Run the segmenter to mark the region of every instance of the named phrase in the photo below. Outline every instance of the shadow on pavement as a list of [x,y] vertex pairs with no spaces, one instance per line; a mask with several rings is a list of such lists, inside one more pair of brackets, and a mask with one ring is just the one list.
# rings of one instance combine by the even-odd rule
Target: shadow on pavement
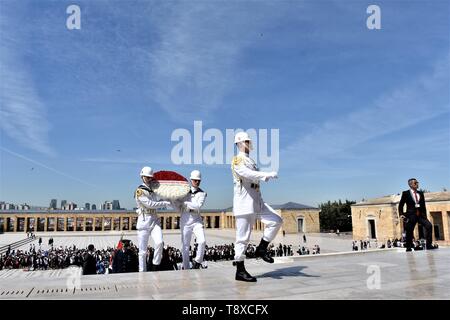
[[271,271],[263,274],[256,277],[257,278],[264,278],[268,277],[276,279],[281,279],[285,277],[321,277],[317,275],[312,275],[302,272],[303,269],[308,268],[304,266],[294,266],[292,267],[281,268],[273,271]]

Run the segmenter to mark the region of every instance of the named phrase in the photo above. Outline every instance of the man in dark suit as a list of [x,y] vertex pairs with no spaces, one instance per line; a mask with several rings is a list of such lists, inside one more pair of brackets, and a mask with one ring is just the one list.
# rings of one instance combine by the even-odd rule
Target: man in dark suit
[[[426,249],[435,249],[432,244],[432,224],[428,221],[424,194],[422,191],[418,191],[419,182],[414,178],[408,179],[409,190],[403,191],[398,209],[400,215],[404,220],[404,226],[406,234],[406,251],[411,251],[413,234],[416,223],[418,223],[424,227],[426,239]],[[404,212],[404,206],[406,202],[407,208],[406,212]]]
[[112,272],[115,273],[138,272],[138,257],[137,253],[134,248],[131,247],[130,240],[126,239],[121,240],[122,244],[122,249],[116,249],[114,255],[112,266]]
[[94,245],[90,244],[88,247],[88,252],[85,253],[83,259],[83,267],[82,272],[83,270],[83,275],[90,275],[95,274],[97,273],[95,251]]

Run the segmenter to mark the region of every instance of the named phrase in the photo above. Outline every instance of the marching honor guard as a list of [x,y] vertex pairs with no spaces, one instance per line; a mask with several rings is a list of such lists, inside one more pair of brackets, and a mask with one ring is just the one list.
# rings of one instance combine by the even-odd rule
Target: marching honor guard
[[147,248],[150,234],[155,244],[153,262],[153,271],[158,270],[161,262],[163,250],[163,242],[162,231],[159,218],[156,213],[156,208],[164,208],[170,205],[170,202],[166,201],[159,201],[150,186],[153,178],[153,170],[149,167],[144,167],[141,171],[140,176],[143,182],[135,191],[135,198],[137,205],[138,220],[137,223],[139,255],[139,272],[147,272],[146,263]]
[[201,182],[201,173],[197,170],[193,170],[190,175],[191,185],[191,189],[188,195],[184,198],[180,200],[174,201],[173,205],[181,213],[180,222],[182,249],[183,269],[188,270],[190,267],[190,246],[192,235],[193,233],[195,235],[198,246],[196,256],[192,262],[192,269],[200,269],[202,264],[205,251],[205,243],[204,226],[202,218],[200,214],[200,209],[204,204],[207,194],[199,187]]
[[260,220],[265,225],[262,239],[256,250],[256,257],[260,258],[269,263],[275,262],[267,249],[270,242],[274,239],[282,224],[282,218],[267,204],[263,201],[260,189],[260,181],[268,181],[269,179],[278,177],[277,172],[260,172],[254,160],[249,157],[249,153],[252,148],[251,140],[246,132],[240,132],[235,135],[235,143],[239,151],[238,155],[234,156],[231,165],[234,183],[233,211],[236,221],[235,263],[237,267],[235,279],[239,281],[256,282],[256,278],[250,275],[246,270],[244,264],[246,250],[250,240],[251,231],[256,219]]

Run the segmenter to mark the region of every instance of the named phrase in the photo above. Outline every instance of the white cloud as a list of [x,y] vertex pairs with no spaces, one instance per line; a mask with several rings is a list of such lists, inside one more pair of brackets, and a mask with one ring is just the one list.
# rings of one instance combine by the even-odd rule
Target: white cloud
[[16,142],[28,148],[47,155],[54,155],[54,151],[49,143],[48,135],[50,130],[50,125],[46,117],[46,108],[42,102],[35,88],[32,76],[27,70],[26,66],[21,60],[21,52],[16,48],[14,36],[11,32],[11,28],[7,28],[7,18],[2,14],[1,20],[0,63],[0,126],[3,131]]
[[184,2],[168,7],[156,8],[154,12],[155,24],[159,35],[160,41],[152,51],[151,57],[152,65],[151,75],[154,99],[174,120],[184,122],[191,122],[199,117],[203,120],[209,117],[211,112],[219,108],[223,98],[239,80],[239,60],[243,51],[254,42],[260,40],[259,36],[266,26],[279,16],[279,8],[272,3],[258,2],[249,8],[249,3],[202,2]]
[[16,157],[27,161],[46,169],[64,177],[71,179],[80,183],[84,184],[93,188],[99,189],[97,186],[66,173],[53,168],[35,160],[25,156],[17,153],[6,148],[0,146],[0,149]]
[[160,164],[158,165],[165,164],[170,164],[170,157],[165,158],[161,156],[156,156],[158,157],[153,157],[144,159],[122,158],[101,158],[103,157],[97,158],[87,158],[81,159],[81,161],[86,162],[100,163],[119,164],[137,164],[144,165],[144,164],[148,165],[150,163],[151,165]]
[[283,150],[281,154],[281,162],[291,163],[290,159],[296,162],[303,160],[310,160],[333,157],[345,150],[367,141],[408,127],[450,111],[449,97],[450,73],[450,56],[448,55],[434,65],[434,69],[428,74],[418,77],[402,87],[396,89],[377,99],[368,106],[357,109],[352,113],[331,119],[327,121]]

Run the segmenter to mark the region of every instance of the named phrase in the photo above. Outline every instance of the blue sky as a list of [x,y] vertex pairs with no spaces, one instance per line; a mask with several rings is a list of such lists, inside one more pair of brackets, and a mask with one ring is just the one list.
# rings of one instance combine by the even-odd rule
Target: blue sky
[[[169,154],[176,143],[169,139],[176,128],[192,130],[194,120],[202,120],[204,129],[216,128],[222,131],[235,128],[280,129],[280,158],[279,179],[263,186],[263,196],[268,203],[277,204],[292,201],[315,206],[321,202],[338,199],[357,200],[397,193],[405,189],[407,178],[417,177],[423,188],[434,191],[450,188],[450,4],[446,1],[376,1],[381,9],[381,30],[368,30],[366,9],[373,1],[18,1],[0,0],[0,86],[1,120],[0,163],[0,201],[47,206],[51,198],[64,199],[81,204],[117,199],[127,208],[134,207],[133,190],[139,183],[138,173],[143,165],[150,165],[156,170],[175,170],[187,176],[192,169],[201,169],[204,179],[203,186],[208,192],[207,208],[224,208],[232,205],[232,178],[228,165],[173,165]],[[81,30],[68,30],[66,9],[72,3],[81,7]]]

